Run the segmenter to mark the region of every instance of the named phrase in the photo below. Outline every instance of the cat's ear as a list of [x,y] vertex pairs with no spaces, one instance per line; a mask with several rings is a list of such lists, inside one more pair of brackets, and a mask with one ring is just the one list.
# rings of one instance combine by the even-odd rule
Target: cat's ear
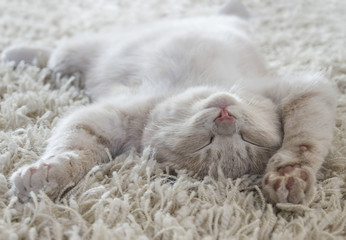
[[233,15],[243,19],[248,19],[252,16],[250,14],[244,5],[238,0],[229,0],[229,1],[225,3],[219,11],[218,13],[224,15]]

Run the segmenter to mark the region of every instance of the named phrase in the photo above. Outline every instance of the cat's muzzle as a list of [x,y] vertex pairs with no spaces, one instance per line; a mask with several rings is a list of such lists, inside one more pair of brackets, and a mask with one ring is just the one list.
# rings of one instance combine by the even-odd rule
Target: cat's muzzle
[[230,113],[228,111],[226,108],[221,108],[220,112],[217,118],[216,117],[214,121],[215,123],[215,133],[221,135],[232,135],[235,133],[236,129],[236,117],[234,116]]

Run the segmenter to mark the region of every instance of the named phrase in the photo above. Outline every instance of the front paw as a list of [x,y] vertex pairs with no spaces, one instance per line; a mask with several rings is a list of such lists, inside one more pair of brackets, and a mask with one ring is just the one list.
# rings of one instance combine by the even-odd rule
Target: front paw
[[315,177],[307,167],[304,167],[299,164],[292,165],[288,165],[280,167],[276,170],[267,172],[264,177],[262,183],[264,193],[267,198],[271,201],[275,203],[291,203],[298,204],[306,202],[312,194],[315,181]]
[[49,163],[51,164],[43,163],[35,163],[37,164],[27,165],[22,167],[12,174],[10,180],[12,183],[12,191],[20,198],[25,201],[30,200],[30,192],[37,193],[42,190],[49,196],[53,199],[57,197],[62,186],[65,173],[62,170],[57,163]]

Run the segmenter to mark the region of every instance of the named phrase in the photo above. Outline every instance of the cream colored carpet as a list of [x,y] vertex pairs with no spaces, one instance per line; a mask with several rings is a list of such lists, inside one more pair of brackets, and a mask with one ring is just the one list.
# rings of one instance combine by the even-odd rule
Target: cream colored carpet
[[[346,0],[243,0],[254,16],[253,25],[262,51],[269,63],[272,70],[281,73],[296,71],[322,71],[341,91],[335,133],[334,146],[320,173],[316,194],[311,202],[306,206],[283,204],[275,206],[266,203],[256,183],[259,177],[247,176],[234,180],[225,179],[216,182],[208,178],[201,182],[189,177],[182,172],[175,180],[163,175],[147,151],[143,156],[132,153],[119,157],[112,162],[93,169],[84,180],[59,202],[54,203],[43,195],[33,196],[33,202],[23,204],[8,194],[9,184],[8,177],[15,168],[38,159],[44,148],[45,141],[58,120],[68,111],[75,107],[89,103],[88,97],[80,90],[75,87],[74,79],[53,78],[47,70],[23,65],[14,70],[11,64],[0,62],[0,239],[196,239],[346,239],[346,192],[345,188],[346,172],[345,166],[346,160]],[[189,16],[214,13],[224,1],[219,0],[52,0],[1,0],[0,5],[0,51],[9,45],[21,42],[41,44],[52,48],[59,39],[87,30],[98,30],[111,25],[129,25],[160,18]]]

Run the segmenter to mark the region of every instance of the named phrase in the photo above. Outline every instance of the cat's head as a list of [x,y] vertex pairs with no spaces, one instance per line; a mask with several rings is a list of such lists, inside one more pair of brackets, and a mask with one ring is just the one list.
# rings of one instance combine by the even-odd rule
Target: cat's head
[[258,96],[253,96],[235,91],[223,92],[205,87],[191,88],[180,94],[169,98],[155,107],[152,112],[143,136],[142,143],[154,147],[157,161],[164,167],[169,167],[173,169],[186,169],[202,177],[209,173],[216,174],[218,168],[222,169],[225,176],[235,178],[247,173],[259,173],[263,171],[269,158],[280,145],[282,140],[281,125],[275,105],[268,99]]

